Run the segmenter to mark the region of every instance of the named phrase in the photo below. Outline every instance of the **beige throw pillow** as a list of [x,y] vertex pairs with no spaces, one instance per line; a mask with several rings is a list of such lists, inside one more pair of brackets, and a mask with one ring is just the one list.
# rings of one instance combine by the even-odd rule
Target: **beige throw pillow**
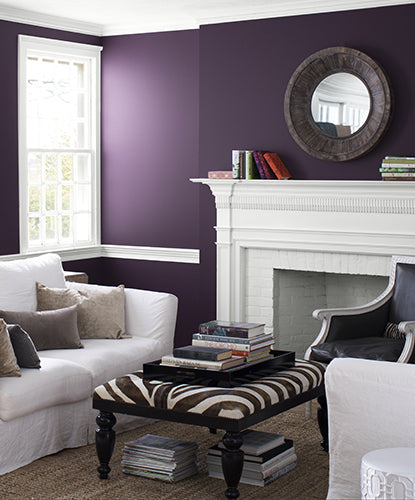
[[62,308],[71,305],[77,305],[78,317],[78,329],[81,338],[119,338],[130,337],[125,332],[125,309],[124,284],[117,287],[107,287],[95,285],[88,285],[70,282],[68,288],[63,289],[59,288],[49,288],[37,283],[37,307],[39,311]]
[[4,320],[0,319],[0,377],[4,377],[21,376],[21,374],[13,348],[11,342],[7,329],[7,326]]

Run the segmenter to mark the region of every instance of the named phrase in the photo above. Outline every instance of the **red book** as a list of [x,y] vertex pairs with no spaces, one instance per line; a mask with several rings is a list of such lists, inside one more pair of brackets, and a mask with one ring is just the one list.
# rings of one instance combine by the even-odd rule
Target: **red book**
[[264,158],[271,168],[275,174],[278,179],[288,178],[292,177],[277,153],[266,152],[268,153],[264,153]]
[[253,151],[253,156],[259,172],[261,179],[275,179],[277,178],[265,159],[264,158],[264,152],[262,151]]

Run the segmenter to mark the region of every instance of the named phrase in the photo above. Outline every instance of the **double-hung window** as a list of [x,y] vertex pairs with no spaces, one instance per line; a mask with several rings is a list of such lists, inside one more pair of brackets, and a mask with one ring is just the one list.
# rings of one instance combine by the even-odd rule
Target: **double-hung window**
[[100,234],[99,220],[100,204],[99,188],[100,182],[100,47],[19,35],[19,176],[20,218],[20,253],[79,248],[99,244]]

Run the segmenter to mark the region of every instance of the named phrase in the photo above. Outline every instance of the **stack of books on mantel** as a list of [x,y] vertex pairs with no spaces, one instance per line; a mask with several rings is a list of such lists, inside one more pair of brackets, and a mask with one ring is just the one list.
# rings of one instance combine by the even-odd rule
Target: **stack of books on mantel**
[[[285,439],[283,435],[251,430],[242,431],[243,441],[241,448],[244,453],[244,457],[243,468],[240,482],[258,486],[265,486],[291,470],[296,466],[297,457],[294,450],[293,441],[289,439]],[[219,444],[209,449],[206,459],[209,476],[221,479],[224,479],[222,468],[221,458],[224,446],[221,441]]]
[[172,355],[161,356],[161,365],[170,365],[191,368],[200,368],[214,370],[226,370],[247,363],[252,363],[256,361],[264,361],[272,358],[271,348],[274,343],[273,336],[264,332],[265,325],[260,323],[251,323],[220,321],[214,320],[199,325],[199,332],[194,334],[190,345],[174,349]]
[[388,156],[383,159],[381,168],[379,170],[381,174],[382,180],[387,181],[415,181],[415,157],[408,157]]
[[149,434],[147,434],[136,440],[125,443],[121,464],[124,473],[171,482],[175,482],[197,473],[197,459],[196,461],[197,443]]

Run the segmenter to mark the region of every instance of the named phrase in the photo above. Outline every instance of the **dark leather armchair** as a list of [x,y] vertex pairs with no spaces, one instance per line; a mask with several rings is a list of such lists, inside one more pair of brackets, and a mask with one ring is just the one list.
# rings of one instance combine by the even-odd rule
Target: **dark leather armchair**
[[388,285],[384,292],[372,302],[363,306],[350,308],[322,309],[312,312],[315,318],[322,321],[321,329],[316,339],[306,352],[305,358],[329,363],[334,357],[351,357],[408,363],[415,362],[415,257],[393,256],[391,263],[391,271]]

